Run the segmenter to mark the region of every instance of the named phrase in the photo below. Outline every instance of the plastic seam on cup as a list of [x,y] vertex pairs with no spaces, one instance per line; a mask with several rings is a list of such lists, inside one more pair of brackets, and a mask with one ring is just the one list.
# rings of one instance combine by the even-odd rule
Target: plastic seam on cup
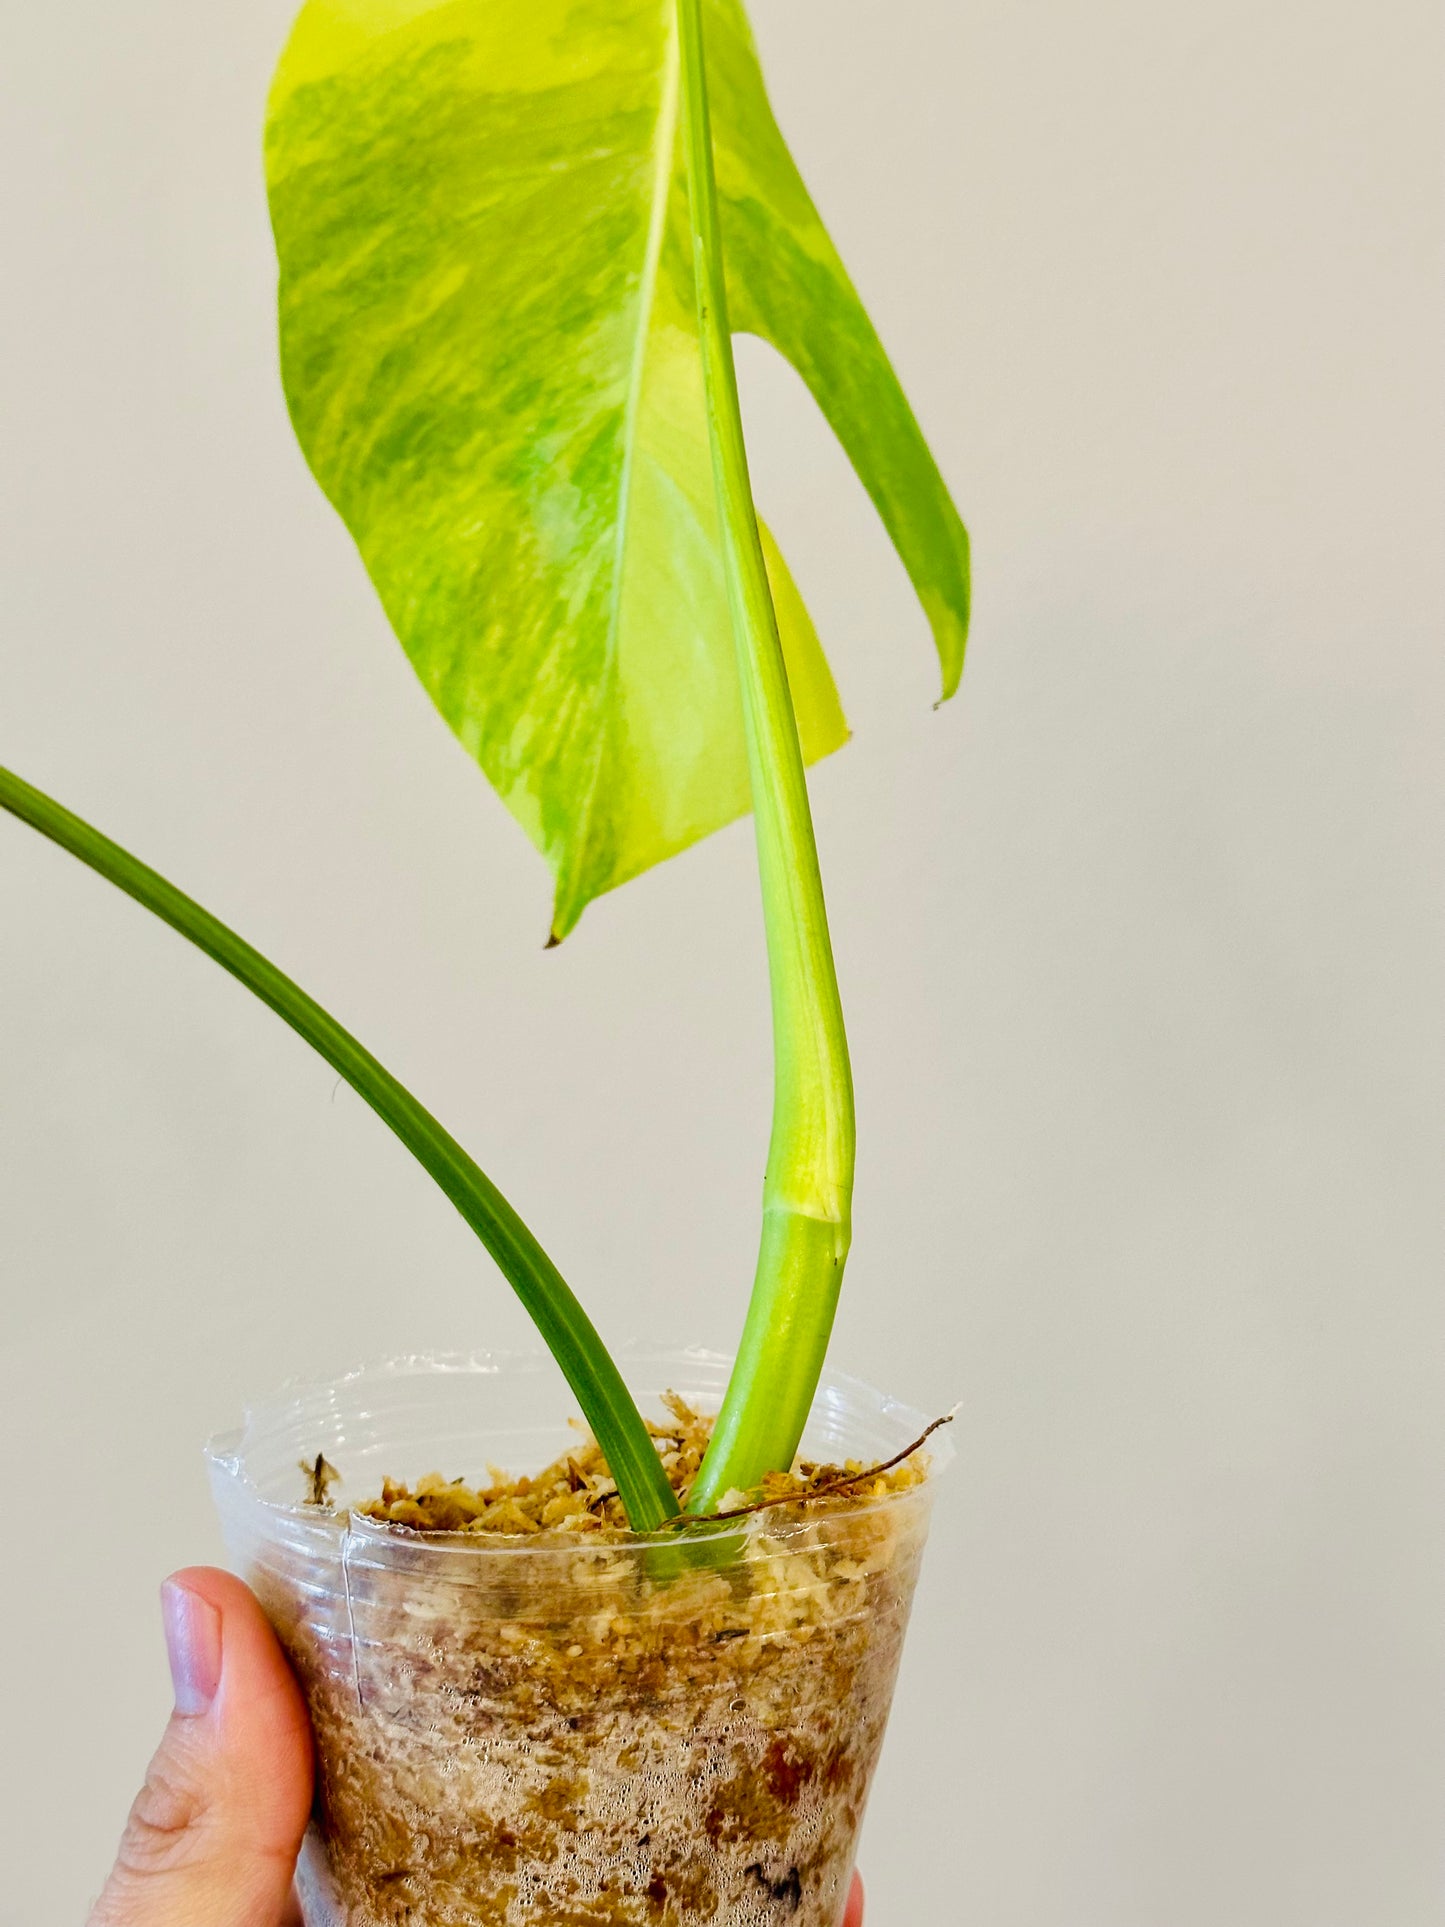
[[366,1706],[361,1680],[360,1664],[355,1622],[349,1559],[349,1550],[353,1537],[349,1520],[341,1535],[341,1568],[348,1628],[348,1643],[352,1661],[353,1677],[359,1711],[365,1712]]

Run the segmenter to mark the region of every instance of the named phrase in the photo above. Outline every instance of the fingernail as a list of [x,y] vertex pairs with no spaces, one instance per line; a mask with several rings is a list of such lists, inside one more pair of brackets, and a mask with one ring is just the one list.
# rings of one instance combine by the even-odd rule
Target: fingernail
[[165,1582],[161,1594],[163,1621],[177,1714],[194,1717],[208,1711],[219,1688],[221,1673],[221,1616],[208,1601],[174,1581]]

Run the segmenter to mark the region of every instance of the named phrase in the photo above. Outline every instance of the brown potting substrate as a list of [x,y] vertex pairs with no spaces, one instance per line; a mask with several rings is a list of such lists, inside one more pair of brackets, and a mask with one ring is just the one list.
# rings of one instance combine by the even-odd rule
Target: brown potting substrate
[[[433,1477],[413,1491],[391,1484],[350,1528],[339,1603],[273,1569],[257,1576],[310,1699],[319,1759],[318,1823],[308,1850],[309,1927],[750,1927],[837,1927],[864,1802],[883,1736],[928,1514],[922,1459],[819,1495],[813,1490],[861,1468],[802,1467],[783,1484],[811,1497],[739,1518],[706,1566],[627,1538],[595,1447],[586,1444],[535,1480],[494,1479],[484,1490]],[[674,1402],[675,1427],[657,1429],[660,1452],[680,1490],[695,1471],[707,1424]]]

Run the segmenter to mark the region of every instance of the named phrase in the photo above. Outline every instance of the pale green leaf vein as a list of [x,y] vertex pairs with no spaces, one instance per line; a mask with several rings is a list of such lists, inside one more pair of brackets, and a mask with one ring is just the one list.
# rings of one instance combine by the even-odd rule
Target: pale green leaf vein
[[[647,236],[637,302],[637,317],[626,397],[608,631],[599,706],[601,714],[585,800],[581,807],[572,876],[585,878],[591,851],[596,806],[615,707],[613,700],[630,528],[635,456],[658,277],[667,230],[667,216],[674,171],[679,99],[680,62],[675,23],[669,22],[657,119],[653,138],[651,195]],[[566,933],[557,927],[575,919],[571,888],[566,907],[559,903],[554,913],[554,937]]]

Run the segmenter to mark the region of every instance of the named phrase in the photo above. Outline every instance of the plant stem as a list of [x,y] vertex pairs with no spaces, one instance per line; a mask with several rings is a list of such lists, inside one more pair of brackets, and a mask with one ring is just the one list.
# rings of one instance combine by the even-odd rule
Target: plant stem
[[174,928],[253,992],[321,1055],[406,1145],[484,1244],[528,1311],[570,1386],[606,1458],[634,1530],[655,1530],[677,1513],[677,1503],[644,1423],[599,1335],[551,1260],[509,1203],[450,1134],[354,1037],[267,959],[173,885],[73,814],[7,770],[0,769],[0,805],[50,838]]
[[729,1490],[751,1488],[769,1471],[791,1466],[822,1369],[850,1240],[855,1134],[851,1075],[799,738],[751,490],[732,350],[711,134],[700,0],[676,0],[683,83],[682,120],[706,400],[720,530],[739,669],[769,962],[775,1059],[774,1104],[758,1265],[743,1338],[712,1444],[688,1501],[688,1511],[710,1513]]

